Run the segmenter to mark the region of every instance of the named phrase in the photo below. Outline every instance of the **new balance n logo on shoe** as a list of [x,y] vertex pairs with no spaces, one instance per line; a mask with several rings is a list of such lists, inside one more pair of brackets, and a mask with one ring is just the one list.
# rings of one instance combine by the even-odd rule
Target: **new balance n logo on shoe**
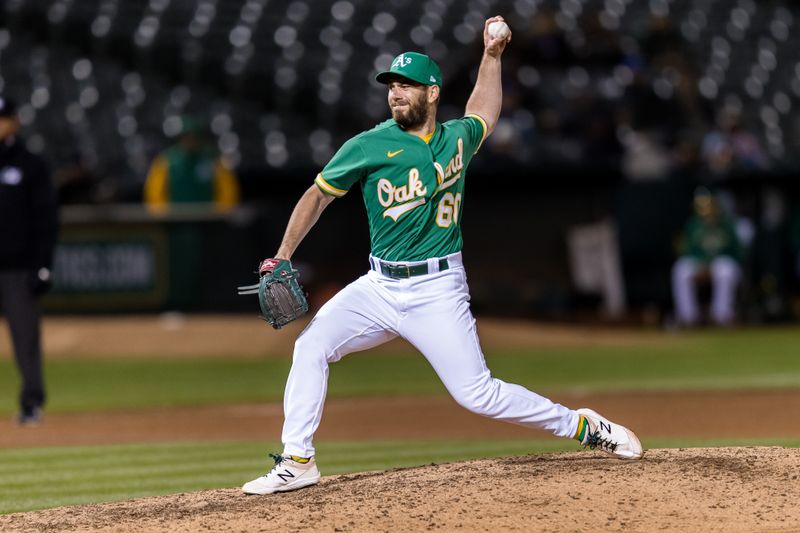
[[306,458],[298,457],[299,461],[290,456],[286,457],[282,455],[270,454],[275,463],[272,469],[266,474],[243,485],[242,490],[247,494],[257,494],[262,495],[299,489],[318,483],[320,479],[320,474],[312,457]]
[[588,422],[589,427],[586,432],[585,439],[581,443],[591,449],[597,449],[622,459],[640,459],[643,454],[643,449],[639,440],[633,432],[623,426],[613,423],[589,408],[582,408],[575,411]]
[[280,474],[280,473],[276,475],[284,482],[288,482],[286,481],[290,478],[294,478],[296,476],[288,470],[284,470],[284,473]]

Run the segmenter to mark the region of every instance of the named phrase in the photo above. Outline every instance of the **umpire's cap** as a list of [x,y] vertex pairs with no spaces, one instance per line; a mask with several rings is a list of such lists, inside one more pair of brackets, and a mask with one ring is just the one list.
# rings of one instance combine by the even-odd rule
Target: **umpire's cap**
[[436,62],[426,55],[415,52],[404,52],[397,56],[392,62],[389,70],[378,73],[375,78],[379,83],[387,84],[389,76],[395,74],[425,85],[435,85],[442,86],[442,77],[440,69]]

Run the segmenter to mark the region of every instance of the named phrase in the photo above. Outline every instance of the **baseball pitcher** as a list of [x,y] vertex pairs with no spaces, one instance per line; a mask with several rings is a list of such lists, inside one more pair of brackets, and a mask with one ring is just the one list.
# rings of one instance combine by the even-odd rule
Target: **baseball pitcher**
[[501,107],[501,54],[511,39],[510,31],[492,38],[488,25],[504,19],[495,16],[486,21],[483,34],[484,48],[477,80],[462,118],[441,123],[435,120],[443,84],[440,68],[429,56],[409,51],[396,57],[388,70],[377,74],[377,81],[386,85],[392,118],[350,139],[338,150],[294,208],[276,257],[265,261],[264,275],[271,276],[279,263],[285,261],[280,279],[291,279],[290,258],[327,205],[359,183],[368,215],[371,243],[370,270],[327,302],[297,339],[284,399],[283,453],[272,456],[275,463],[269,472],[243,485],[245,494],[266,494],[297,489],[318,483],[320,474],[315,463],[313,437],[321,419],[327,386],[328,365],[353,352],[369,349],[399,336],[409,341],[424,355],[456,401],[462,406],[484,416],[544,430],[627,460],[642,457],[642,447],[634,433],[588,409],[571,410],[524,388],[493,378],[484,360],[469,303],[469,293],[461,253],[462,243],[461,226],[467,166],[497,122]]

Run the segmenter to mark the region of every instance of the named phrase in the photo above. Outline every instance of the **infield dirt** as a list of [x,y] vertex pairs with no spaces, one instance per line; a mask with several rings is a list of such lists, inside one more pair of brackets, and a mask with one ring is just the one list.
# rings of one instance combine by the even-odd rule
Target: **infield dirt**
[[[47,317],[42,325],[46,358],[135,356],[152,357],[217,357],[223,354],[234,354],[238,357],[289,356],[292,352],[294,341],[307,323],[307,319],[296,321],[277,331],[265,326],[253,315],[187,315],[167,313],[157,316]],[[536,347],[631,346],[656,346],[681,340],[679,336],[668,337],[657,331],[549,324],[545,325],[524,321],[481,318],[478,325],[482,346],[497,349]],[[10,353],[11,345],[6,328],[0,328],[0,353]],[[397,350],[404,341],[397,340],[372,350],[377,352]]]
[[88,505],[0,516],[0,530],[7,531],[287,531],[359,532],[444,531],[670,531],[783,532],[798,531],[800,491],[800,450],[774,447],[747,448],[673,449],[649,450],[642,461],[624,462],[593,452],[548,454],[464,462],[385,471],[325,477],[319,485],[296,492],[266,496],[245,496],[237,489],[196,492],[99,505]]
[[[549,454],[423,466],[415,468],[325,477],[319,485],[299,492],[262,497],[245,497],[237,488],[172,495],[104,504],[67,507],[0,516],[0,531],[326,531],[330,532],[477,531],[666,531],[787,532],[800,530],[800,449],[750,447],[649,450],[642,461],[622,462],[596,452]],[[787,414],[800,412],[800,390],[780,390],[664,392],[597,394],[558,393],[552,398],[572,407],[589,405],[631,427],[645,439],[681,437],[800,437],[800,425],[786,422]],[[57,319],[45,323],[47,357],[151,356],[156,348],[167,357],[212,357],[226,351],[257,357],[288,354],[297,331],[274,332],[237,317],[168,317],[97,320]],[[238,439],[276,439],[282,418],[280,404],[266,404],[100,413],[48,413],[44,425],[33,432],[14,427],[9,420],[0,421],[0,447],[12,447],[154,441]],[[487,420],[462,410],[448,397],[337,399],[329,401],[318,437],[327,439],[436,438],[532,438],[530,430]],[[654,333],[511,324],[482,320],[481,337],[487,345],[507,347],[527,346],[655,345],[679,340]],[[0,351],[7,351],[8,341],[0,331]]]
[[[800,413],[800,390],[752,391],[634,392],[582,394],[554,394],[553,399],[572,408],[590,406],[612,419],[622,421],[645,439],[706,438],[729,438],[752,439],[800,437],[800,425],[786,423],[787,413]],[[0,448],[154,442],[241,440],[272,442],[280,435],[283,419],[282,404],[276,402],[257,405],[229,405],[79,413],[46,413],[44,424],[36,428],[19,428],[10,418],[0,418]],[[547,433],[484,418],[469,412],[459,406],[448,396],[337,398],[326,401],[325,413],[317,435],[319,440],[442,439],[516,439],[549,438]]]

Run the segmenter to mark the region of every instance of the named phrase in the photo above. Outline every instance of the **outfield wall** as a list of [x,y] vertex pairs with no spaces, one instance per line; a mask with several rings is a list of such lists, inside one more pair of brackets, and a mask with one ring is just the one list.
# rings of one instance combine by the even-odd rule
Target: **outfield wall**
[[[521,175],[508,176],[508,184],[476,173],[463,204],[464,257],[476,312],[525,317],[568,319],[597,316],[607,307],[607,290],[582,283],[580,271],[591,276],[596,256],[584,254],[584,268],[576,268],[575,250],[570,249],[569,238],[576,228],[592,228],[604,223],[610,233],[609,250],[620,271],[621,297],[628,313],[652,308],[663,317],[671,308],[669,280],[675,241],[689,213],[696,181],[677,179],[647,183],[629,183],[605,172],[592,176],[583,173],[558,180]],[[47,309],[54,312],[155,312],[167,310],[233,312],[254,310],[253,300],[236,295],[235,286],[252,283],[257,262],[276,251],[292,207],[303,192],[301,187],[287,187],[273,196],[223,214],[195,204],[158,215],[147,212],[141,205],[69,206],[62,209],[61,241],[56,256],[54,292],[45,299]],[[743,315],[750,321],[763,320],[772,311],[776,318],[787,317],[792,294],[798,294],[798,283],[792,272],[791,251],[787,238],[792,202],[800,196],[785,180],[750,177],[726,184],[743,209],[742,216],[755,222],[756,234],[746,266],[746,281],[740,296]],[[359,190],[331,204],[294,256],[313,306],[318,306],[345,284],[366,271],[369,248],[367,222]],[[769,219],[765,201],[774,190],[783,191],[786,202],[782,223],[769,227],[761,221]],[[534,189],[525,180],[538,180]]]

